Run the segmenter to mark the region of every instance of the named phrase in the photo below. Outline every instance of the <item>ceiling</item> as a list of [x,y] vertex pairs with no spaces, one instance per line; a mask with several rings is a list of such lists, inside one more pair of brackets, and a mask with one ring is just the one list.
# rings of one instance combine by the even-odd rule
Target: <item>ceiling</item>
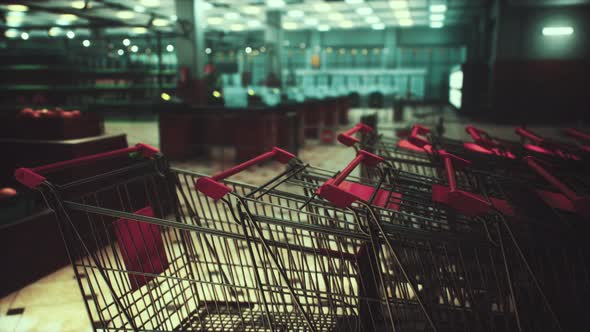
[[[203,4],[207,29],[217,31],[254,31],[264,29],[266,25],[265,12],[269,10],[283,11],[282,28],[286,30],[324,30],[368,28],[380,30],[390,27],[406,27],[423,26],[435,28],[470,23],[479,16],[490,0],[317,0],[208,0]],[[4,12],[5,21],[0,23],[6,27],[16,31],[28,31],[32,34],[45,35],[59,35],[71,30],[81,34],[88,33],[88,26],[103,28],[109,33],[139,34],[157,30],[164,31],[171,31],[178,28],[174,0],[16,0],[10,3],[26,5],[28,10],[4,4],[0,6],[0,10]]]

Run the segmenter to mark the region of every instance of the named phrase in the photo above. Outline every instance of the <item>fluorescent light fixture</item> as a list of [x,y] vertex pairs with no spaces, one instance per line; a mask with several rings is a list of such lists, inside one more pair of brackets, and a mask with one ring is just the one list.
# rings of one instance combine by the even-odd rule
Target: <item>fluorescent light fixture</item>
[[21,16],[10,15],[6,16],[6,22],[8,26],[13,27],[19,27],[22,23],[24,19],[24,17],[22,16]]
[[124,55],[124,50],[122,49],[118,49],[117,54],[120,56]]
[[210,48],[206,48],[205,51],[206,54],[211,54],[212,53],[212,49]]
[[335,20],[339,20],[343,19],[343,15],[341,13],[337,12],[334,12],[327,15],[328,19]]
[[217,17],[210,17],[208,18],[207,19],[207,23],[210,25],[218,25],[223,24],[224,21],[223,18]]
[[430,20],[433,21],[443,21],[445,17],[445,15],[443,14],[431,14],[430,16]]
[[314,5],[314,8],[318,11],[322,12],[329,11],[331,10],[331,6],[329,4],[322,2]]
[[397,0],[395,1],[391,1],[390,3],[390,7],[394,9],[403,9],[407,8],[407,2],[402,0]]
[[233,12],[227,12],[224,16],[225,19],[230,20],[234,20],[239,18],[241,16],[237,13]]
[[380,21],[379,17],[373,16],[368,16],[370,17],[366,17],[365,20],[366,23],[373,24],[379,23]]
[[306,18],[304,21],[305,24],[308,25],[315,25],[319,24],[319,20],[315,18]]
[[431,22],[430,25],[431,28],[442,28],[444,26],[443,22]]
[[247,24],[249,27],[253,27],[253,28],[261,26],[261,22],[258,20],[249,20],[247,23]]
[[124,46],[129,46],[130,44],[130,40],[126,38],[126,39],[123,40],[122,43]]
[[60,35],[62,31],[62,29],[58,27],[53,27],[48,30],[48,35],[52,37],[55,37]]
[[244,25],[240,24],[232,24],[230,27],[231,30],[234,31],[243,31],[244,29]]
[[402,26],[406,27],[411,26],[413,25],[413,21],[410,19],[402,19],[400,20],[399,21],[399,25]]
[[158,0],[142,0],[140,1],[141,5],[142,5],[146,7],[156,7],[160,6],[160,1]]
[[135,17],[135,13],[131,11],[120,11],[116,13],[116,16],[121,19],[128,20],[126,19],[131,19]]
[[369,15],[373,13],[373,12],[372,8],[368,7],[361,7],[356,9],[357,14],[362,15]]
[[175,22],[178,21],[178,16],[176,15],[171,15],[170,18],[170,20]]
[[291,10],[286,14],[290,17],[299,18],[304,16],[304,12],[300,10]]
[[251,15],[255,15],[260,13],[261,12],[261,8],[256,6],[245,6],[242,11],[247,14]]
[[168,44],[166,47],[166,51],[171,52],[173,52],[175,48],[174,47],[172,44]]
[[26,5],[18,4],[10,4],[6,5],[6,7],[9,11],[16,12],[24,12],[28,11],[28,7]]
[[298,27],[297,23],[293,22],[284,22],[282,25],[283,29],[288,30],[294,30],[298,28]]
[[340,27],[343,28],[347,28],[345,29],[352,28],[354,24],[353,23],[352,21],[343,21],[340,23]]
[[155,18],[152,22],[153,25],[159,27],[163,27],[168,25],[169,23],[169,21],[164,19],[159,18]]
[[66,33],[66,35],[68,39],[72,39],[75,38],[75,34],[74,31],[70,30]]
[[24,40],[28,40],[29,38],[29,34],[27,32],[23,32],[22,34],[21,32],[21,38]]
[[267,6],[271,8],[279,8],[284,6],[285,4],[286,3],[282,0],[267,0]]
[[134,6],[134,11],[140,13],[144,13],[146,11],[145,7],[139,5],[135,5],[137,6]]
[[136,53],[138,52],[138,46],[136,45],[132,45],[130,48],[131,52]]
[[544,27],[542,30],[542,34],[546,36],[560,36],[571,35],[575,32],[574,31],[573,27],[569,26],[555,26],[551,27]]
[[370,27],[374,30],[384,30],[385,28],[385,24],[381,23],[376,23],[378,24],[374,24]]
[[75,9],[80,9],[80,10],[85,8],[85,1],[72,1],[70,4],[71,7]]
[[346,0],[344,1],[348,4],[360,4],[364,2],[364,0]]
[[394,14],[397,19],[401,19],[410,18],[411,16],[410,12],[406,10],[402,10],[400,11],[395,11]]
[[77,16],[73,14],[62,14],[59,16],[59,20],[68,21],[74,21],[78,19],[78,16]]
[[4,32],[4,36],[8,38],[15,38],[19,36],[19,34],[18,30],[14,29],[8,29]]
[[330,30],[330,26],[329,25],[321,24],[323,25],[319,25],[317,28],[318,31],[328,31]]
[[88,40],[83,40],[82,45],[85,47],[89,47],[91,44],[92,43]]
[[446,11],[447,10],[447,6],[444,4],[432,4],[434,5],[430,5],[430,12],[437,13],[442,13]]
[[131,30],[132,33],[137,34],[142,34],[147,33],[147,28],[143,27],[133,27]]

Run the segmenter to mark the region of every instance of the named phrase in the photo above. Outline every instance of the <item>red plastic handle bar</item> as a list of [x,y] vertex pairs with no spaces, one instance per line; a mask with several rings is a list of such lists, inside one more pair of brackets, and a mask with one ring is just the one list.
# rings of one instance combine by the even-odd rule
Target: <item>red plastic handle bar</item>
[[339,208],[347,208],[355,201],[360,199],[357,195],[338,187],[350,174],[356,167],[362,163],[372,167],[384,161],[384,159],[378,156],[363,150],[360,150],[355,158],[340,172],[333,178],[329,179],[316,190],[316,194],[325,199],[331,202]]
[[584,133],[577,130],[573,128],[567,128],[565,131],[565,133],[569,136],[577,139],[582,141],[586,141],[590,142],[590,134]]
[[233,190],[230,188],[219,182],[252,166],[270,159],[275,159],[283,164],[287,163],[296,156],[275,146],[271,151],[267,152],[245,162],[227,170],[210,177],[201,177],[196,182],[196,189],[215,200],[217,200],[224,196],[229,192]]
[[427,145],[430,145],[430,142],[426,139],[419,137],[430,133],[430,129],[420,125],[414,125],[412,128],[410,135],[408,138],[408,141],[418,147],[423,148]]
[[440,149],[439,154],[442,159],[443,159],[448,181],[448,190],[447,195],[444,200],[447,205],[464,214],[470,216],[476,215],[488,212],[491,206],[491,204],[477,195],[458,189],[457,186],[455,172],[455,167],[460,169],[471,165],[471,162]]
[[487,133],[484,131],[471,125],[467,125],[469,126],[466,126],[466,132],[471,136],[475,143],[476,143],[485,148],[491,149],[493,148],[497,148],[499,145],[499,143],[495,142],[487,137]]
[[527,129],[520,127],[519,127],[515,129],[515,133],[524,138],[526,138],[538,144],[542,144],[545,140],[531,131]]
[[36,188],[45,181],[45,177],[40,174],[44,173],[48,173],[87,163],[125,155],[136,152],[141,152],[145,157],[150,158],[157,154],[159,150],[143,143],[139,143],[132,147],[125,148],[106,152],[82,157],[31,168],[20,168],[15,171],[15,178],[24,185],[32,189]]
[[361,123],[358,123],[352,128],[344,132],[339,134],[337,138],[339,142],[347,146],[352,146],[355,144],[360,142],[358,139],[352,136],[353,135],[357,132],[368,133],[372,132],[374,130],[371,127]]

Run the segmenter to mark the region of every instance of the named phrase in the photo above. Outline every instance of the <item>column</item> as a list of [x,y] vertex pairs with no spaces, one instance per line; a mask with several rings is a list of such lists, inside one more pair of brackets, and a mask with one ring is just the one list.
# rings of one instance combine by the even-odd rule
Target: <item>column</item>
[[280,87],[282,82],[281,50],[282,46],[283,34],[281,22],[281,12],[276,10],[266,11],[266,19],[265,42],[267,50],[267,76],[266,81],[268,86],[276,87]]
[[179,68],[185,67],[189,69],[190,78],[197,80],[202,80],[204,76],[204,68],[207,62],[205,51],[205,39],[204,37],[205,27],[204,23],[206,18],[205,13],[206,8],[202,0],[176,0],[176,10],[178,21],[188,32],[186,36],[177,37],[175,49]]
[[396,29],[389,28],[384,31],[384,49],[382,53],[383,68],[392,68],[396,67],[397,43],[397,36]]

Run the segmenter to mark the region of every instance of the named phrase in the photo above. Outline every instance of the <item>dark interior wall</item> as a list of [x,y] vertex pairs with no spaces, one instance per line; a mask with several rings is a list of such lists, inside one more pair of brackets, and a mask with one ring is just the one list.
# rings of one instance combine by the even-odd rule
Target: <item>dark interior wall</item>
[[[491,94],[492,110],[499,120],[518,122],[573,122],[583,120],[587,121],[589,108],[588,93],[590,66],[590,46],[588,33],[590,33],[590,6],[554,6],[548,7],[514,6],[502,2],[499,12],[496,43],[491,66]],[[570,26],[574,28],[573,36],[544,36],[541,29],[548,26]]]

